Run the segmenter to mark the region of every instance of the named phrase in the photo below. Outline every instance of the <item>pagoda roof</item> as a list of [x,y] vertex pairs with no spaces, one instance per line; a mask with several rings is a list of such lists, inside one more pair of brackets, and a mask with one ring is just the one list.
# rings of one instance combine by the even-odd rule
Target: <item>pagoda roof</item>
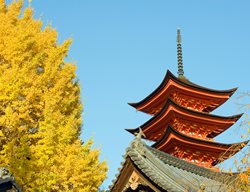
[[13,189],[17,192],[22,192],[22,191],[18,185],[16,183],[13,177],[8,177],[6,178],[0,178],[0,191],[7,191],[12,189],[13,191]]
[[[163,108],[154,116],[142,125],[137,128],[133,129],[125,129],[129,132],[133,134],[138,133],[140,128],[141,128],[146,137],[145,138],[150,140],[157,141],[162,137],[164,133],[166,128],[170,125],[175,128],[172,121],[176,118],[178,118],[178,123],[182,122],[180,130],[181,128],[184,132],[186,128],[190,130],[192,129],[201,129],[202,126],[203,132],[207,132],[206,137],[212,138],[218,135],[227,129],[235,123],[243,114],[240,114],[232,116],[220,116],[206,113],[192,110],[181,106],[176,103],[170,99],[168,99]],[[194,131],[200,131],[196,130]]]
[[139,102],[135,103],[127,103],[130,105],[140,111],[151,114],[155,114],[158,111],[157,108],[161,108],[164,104],[169,94],[171,87],[175,87],[175,89],[181,90],[190,95],[194,97],[194,92],[196,97],[207,98],[207,97],[212,98],[216,100],[216,103],[211,103],[211,105],[206,107],[203,111],[206,112],[210,112],[225,102],[237,89],[238,88],[235,88],[227,90],[218,90],[206,88],[193,83],[187,79],[183,76],[178,78],[172,74],[168,69],[167,72],[163,80],[159,86],[150,94],[145,98]]
[[176,151],[175,147],[184,147],[181,149],[186,149],[187,155],[191,155],[193,160],[195,155],[197,158],[202,157],[207,157],[207,159],[212,158],[211,166],[214,166],[219,163],[229,158],[235,154],[243,148],[250,141],[246,141],[232,144],[226,144],[197,138],[188,136],[179,132],[170,126],[168,126],[164,135],[161,139],[151,146],[162,151],[166,153],[170,153],[174,151]]
[[135,138],[132,142],[129,147],[128,147],[124,156],[124,161],[122,164],[122,168],[120,168],[115,180],[113,180],[113,184],[110,186],[111,192],[115,192],[126,191],[126,187],[128,187],[128,178],[131,174],[133,170],[131,169],[135,169],[157,189],[162,192],[174,192],[193,191],[197,192],[202,184],[205,184],[206,191],[217,191],[226,192],[233,186],[235,178],[236,177],[231,174],[216,171],[202,167],[196,165],[180,159],[148,146],[139,138]]

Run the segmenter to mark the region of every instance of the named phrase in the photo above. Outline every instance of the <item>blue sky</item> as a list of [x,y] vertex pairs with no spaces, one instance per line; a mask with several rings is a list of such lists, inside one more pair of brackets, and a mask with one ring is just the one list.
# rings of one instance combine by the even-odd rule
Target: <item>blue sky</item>
[[[108,186],[116,173],[126,149],[133,137],[123,129],[137,127],[151,117],[135,110],[126,103],[129,102],[136,102],[144,98],[156,88],[162,80],[167,69],[177,75],[176,28],[180,26],[182,34],[183,57],[185,76],[194,83],[214,89],[229,89],[235,87],[239,87],[238,91],[229,101],[213,113],[220,115],[234,115],[243,111],[236,105],[240,93],[249,91],[250,46],[250,2],[246,0],[237,1],[227,0],[196,1],[192,0],[187,1],[153,0],[53,0],[33,0],[32,6],[35,10],[35,17],[43,20],[45,24],[51,24],[58,31],[60,42],[70,37],[74,39],[67,59],[75,63],[78,68],[78,77],[80,81],[84,106],[82,139],[85,141],[91,137],[95,138],[95,146],[102,149],[101,160],[107,160],[109,168],[108,178],[103,185],[104,189]],[[237,124],[217,138],[218,142],[240,142],[239,130],[240,121]]]

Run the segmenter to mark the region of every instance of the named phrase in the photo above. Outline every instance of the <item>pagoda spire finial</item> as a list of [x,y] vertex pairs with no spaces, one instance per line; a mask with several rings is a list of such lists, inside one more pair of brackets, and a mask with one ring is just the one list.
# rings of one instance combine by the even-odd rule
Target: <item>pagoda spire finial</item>
[[183,65],[182,57],[182,53],[181,38],[180,30],[178,27],[177,32],[177,51],[178,67],[178,76],[180,77],[184,76]]

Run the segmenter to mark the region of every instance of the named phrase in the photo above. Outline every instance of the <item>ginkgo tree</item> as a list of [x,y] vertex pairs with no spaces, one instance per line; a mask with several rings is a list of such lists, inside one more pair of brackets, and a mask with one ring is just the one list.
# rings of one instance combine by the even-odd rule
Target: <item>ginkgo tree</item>
[[75,75],[76,65],[65,61],[71,40],[67,40],[61,44],[57,40],[58,33],[49,25],[44,27],[42,21],[33,17],[33,9],[29,7],[23,9],[23,0],[13,1],[7,5],[4,0],[0,0],[0,166],[7,167],[14,176],[17,183],[21,186],[24,191],[72,191],[76,192],[80,191],[87,192],[97,191],[100,185],[106,177],[107,167],[105,162],[100,162],[99,157],[100,150],[92,149],[93,140],[90,140],[83,144],[80,139],[82,105],[80,101],[80,87]]

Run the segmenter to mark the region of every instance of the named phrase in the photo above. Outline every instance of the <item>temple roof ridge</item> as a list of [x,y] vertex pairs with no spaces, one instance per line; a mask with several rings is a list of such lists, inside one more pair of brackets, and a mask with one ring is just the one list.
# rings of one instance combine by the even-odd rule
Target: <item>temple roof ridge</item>
[[221,172],[216,171],[202,167],[196,165],[175,157],[156,149],[149,146],[139,138],[137,136],[131,143],[127,149],[124,156],[124,160],[122,164],[122,169],[118,169],[120,173],[116,174],[116,178],[112,181],[113,183],[110,187],[111,191],[118,191],[113,188],[120,178],[122,172],[130,161],[140,170],[143,175],[145,175],[163,190],[160,191],[179,192],[187,190],[197,191],[202,183],[206,183],[206,187],[212,191],[217,191],[218,187],[222,190],[224,188],[223,192],[227,192],[226,185],[223,184],[225,181],[230,182],[235,178],[232,174]]

